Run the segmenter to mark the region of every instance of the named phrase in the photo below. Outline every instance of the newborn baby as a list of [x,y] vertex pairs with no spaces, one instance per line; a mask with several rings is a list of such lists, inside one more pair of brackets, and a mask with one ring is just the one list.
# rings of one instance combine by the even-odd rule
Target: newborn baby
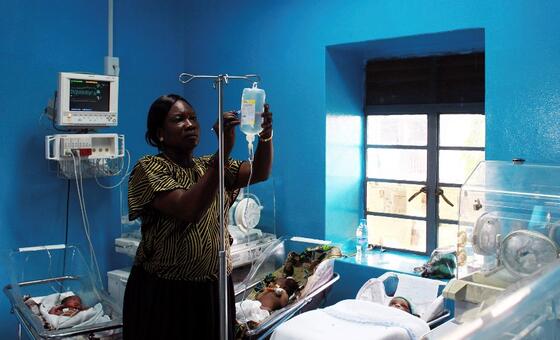
[[275,282],[271,282],[265,289],[263,292],[258,295],[257,300],[261,302],[261,309],[264,309],[270,312],[284,307],[288,304],[289,298],[292,294],[296,292],[299,287],[297,281],[290,277],[286,278],[278,278]]
[[64,316],[71,317],[75,315],[79,312],[86,309],[82,304],[80,297],[76,295],[72,295],[63,299],[59,305],[53,307],[49,310],[49,314],[60,316]]
[[412,309],[412,306],[409,301],[406,298],[398,296],[390,300],[389,305],[389,307],[393,307],[401,310],[408,313],[417,316],[413,313]]
[[236,303],[236,319],[241,323],[245,322],[258,324],[269,316],[271,312],[284,307],[288,304],[290,296],[296,292],[299,288],[297,281],[290,277],[286,278],[279,278],[269,283],[260,294],[257,295],[256,300],[247,299],[240,302]]

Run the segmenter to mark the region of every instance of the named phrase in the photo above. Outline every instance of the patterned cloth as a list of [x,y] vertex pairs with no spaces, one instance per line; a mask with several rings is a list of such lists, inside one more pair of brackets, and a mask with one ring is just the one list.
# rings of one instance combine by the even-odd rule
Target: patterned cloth
[[[220,247],[219,226],[219,193],[197,223],[188,223],[162,213],[152,207],[152,203],[157,193],[179,189],[188,189],[204,175],[211,163],[211,156],[205,156],[193,159],[194,165],[188,168],[181,167],[161,154],[155,156],[146,156],[140,159],[133,169],[129,180],[128,199],[130,220],[141,218],[142,238],[136,254],[135,265],[141,265],[147,272],[165,279],[194,281],[217,280],[219,267],[218,252]],[[225,171],[225,185],[226,191],[224,212],[226,223],[229,209],[239,191],[233,189],[242,161],[228,159]],[[224,236],[228,261],[228,275],[232,269],[229,249],[229,234],[226,229]]]

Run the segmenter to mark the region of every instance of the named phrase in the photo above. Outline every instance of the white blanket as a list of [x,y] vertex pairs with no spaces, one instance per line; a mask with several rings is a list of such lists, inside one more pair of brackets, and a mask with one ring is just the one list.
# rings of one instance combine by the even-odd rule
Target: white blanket
[[412,303],[414,313],[420,316],[423,320],[428,321],[432,320],[443,312],[443,296],[438,297],[438,291],[440,286],[446,282],[409,275],[388,272],[378,278],[374,278],[369,280],[362,286],[357,294],[356,299],[369,301],[379,303],[383,305],[388,305],[393,296],[386,296],[383,281],[392,276],[398,277],[398,284],[394,296],[400,296],[404,297]]
[[261,309],[261,302],[254,300],[247,299],[242,301],[235,304],[236,312],[236,318],[238,322],[247,323],[245,322],[252,321],[259,323],[270,316],[270,313],[266,310]]
[[72,327],[85,326],[103,322],[107,322],[111,319],[103,313],[102,305],[99,303],[92,307],[82,311],[71,317],[66,316],[49,314],[49,310],[53,307],[59,304],[61,300],[68,296],[75,295],[71,292],[67,292],[63,293],[56,293],[42,297],[34,297],[33,299],[36,303],[40,304],[39,309],[42,316],[50,325],[54,329],[59,329]]
[[304,339],[308,340],[341,339],[381,339],[386,340],[419,339],[430,330],[426,322],[419,318],[393,307],[386,306],[368,301],[358,300],[344,300],[326,308],[315,310],[301,314],[278,326],[272,336],[271,340],[295,340]]
[[318,265],[313,274],[309,277],[305,286],[302,290],[300,294],[300,299],[305,297],[309,295],[332,279],[334,271],[334,259],[328,259],[323,261]]

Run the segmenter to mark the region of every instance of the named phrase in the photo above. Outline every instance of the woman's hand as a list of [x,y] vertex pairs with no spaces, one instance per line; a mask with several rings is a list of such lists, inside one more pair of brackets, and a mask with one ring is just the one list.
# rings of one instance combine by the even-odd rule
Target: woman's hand
[[[224,112],[223,116],[224,130],[224,156],[226,160],[228,158],[234,146],[235,138],[235,127],[241,123],[235,111],[228,111],[228,112]],[[213,129],[218,137],[218,122],[217,120],[213,127]]]
[[270,141],[272,137],[273,130],[272,129],[272,112],[269,111],[269,104],[265,104],[264,107],[264,111],[262,114],[263,122],[261,126],[262,126],[263,130],[259,133],[259,137],[261,142]]

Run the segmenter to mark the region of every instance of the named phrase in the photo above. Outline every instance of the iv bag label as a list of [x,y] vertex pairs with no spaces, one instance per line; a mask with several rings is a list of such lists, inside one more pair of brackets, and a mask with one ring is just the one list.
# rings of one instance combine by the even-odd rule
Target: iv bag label
[[242,124],[248,125],[252,125],[252,127],[255,123],[256,104],[256,100],[254,99],[248,99],[242,101],[241,110],[241,118]]

